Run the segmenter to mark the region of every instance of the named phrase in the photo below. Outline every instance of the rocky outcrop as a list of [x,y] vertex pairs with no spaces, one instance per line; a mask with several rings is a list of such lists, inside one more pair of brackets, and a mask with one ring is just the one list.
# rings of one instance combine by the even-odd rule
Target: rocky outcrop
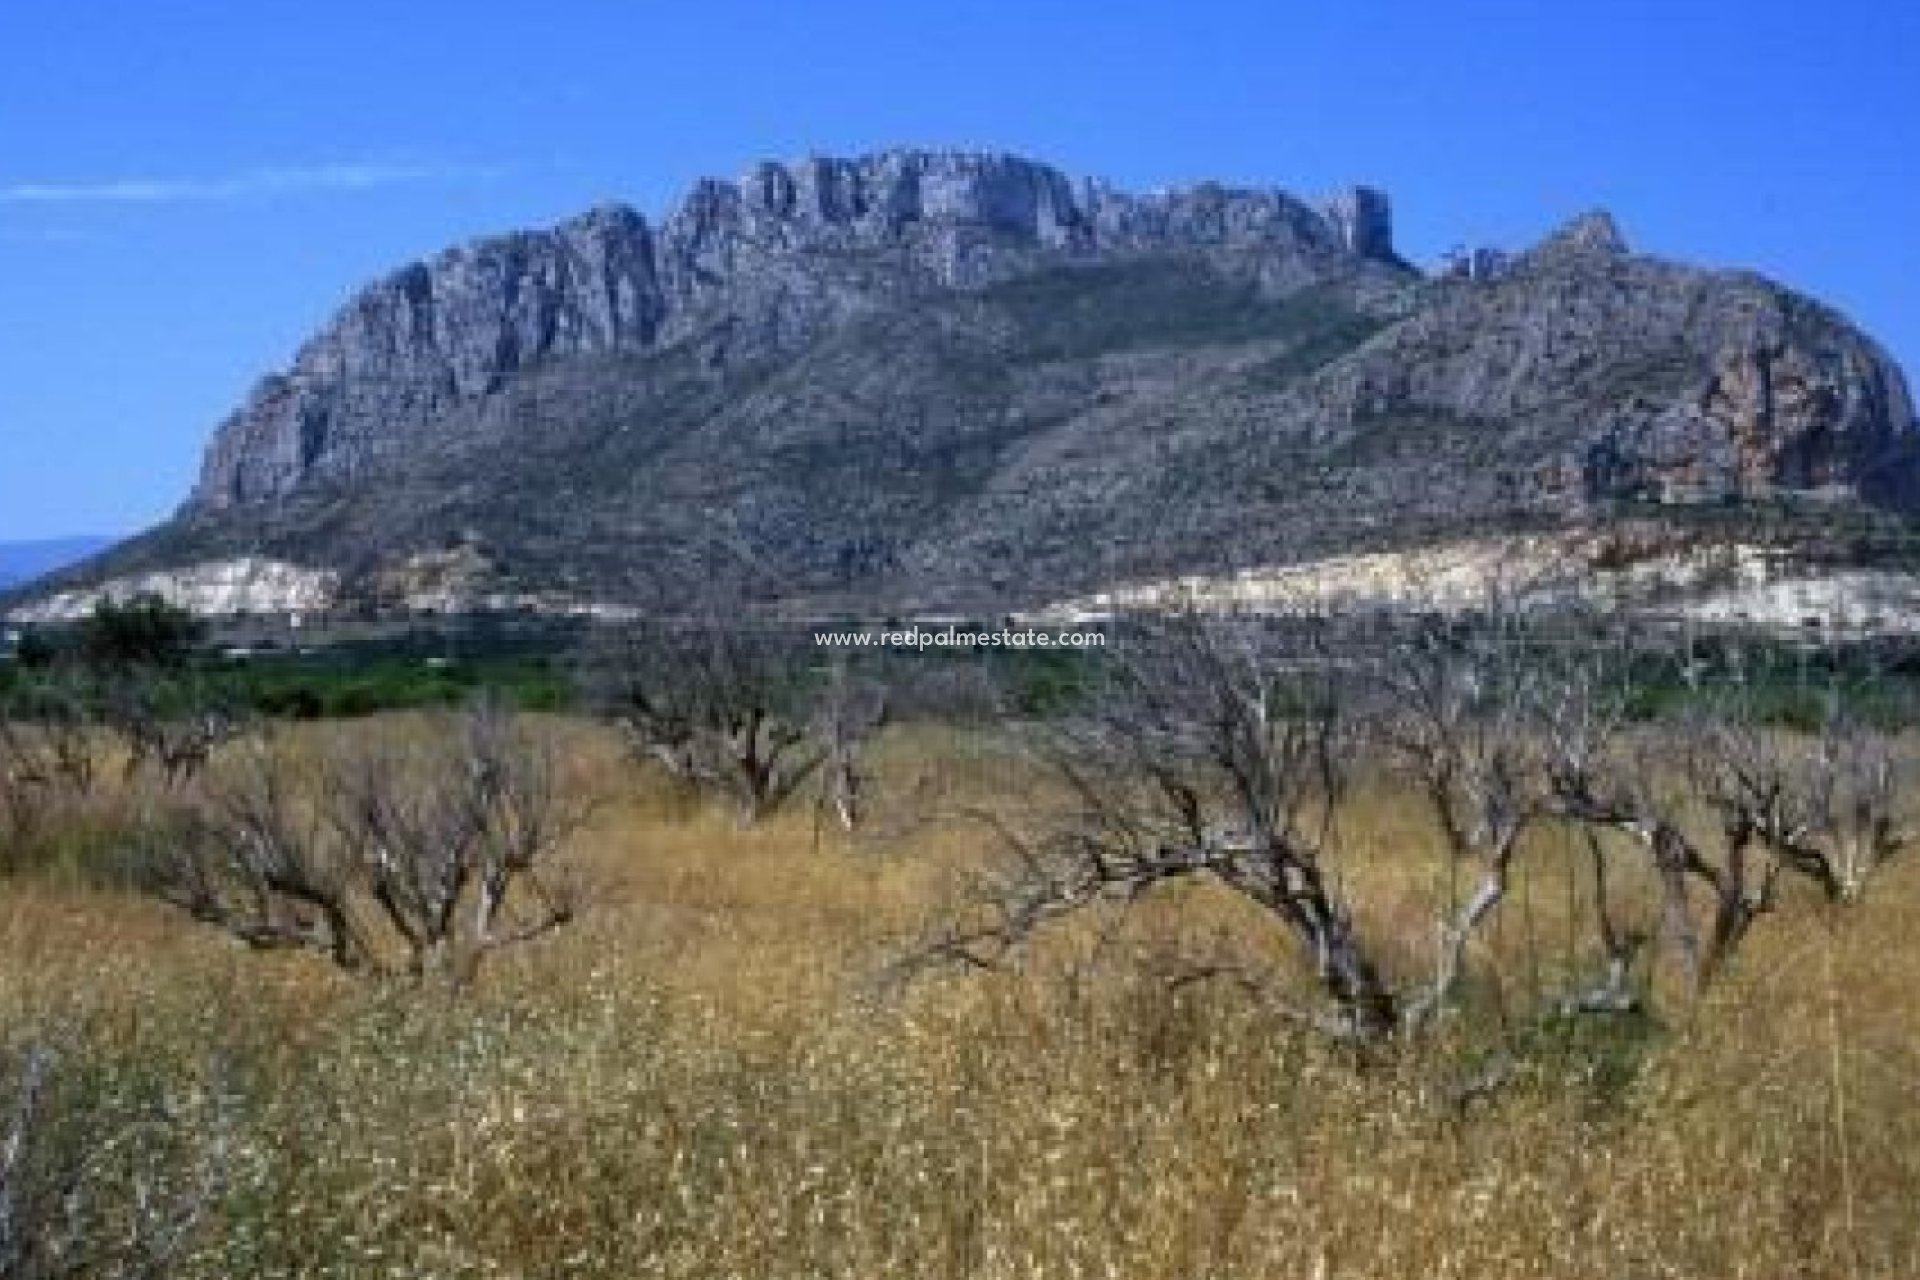
[[1013,156],[972,152],[892,151],[861,158],[760,164],[736,181],[699,181],[657,229],[631,208],[608,205],[552,229],[480,240],[406,267],[359,294],[279,373],[269,376],[217,431],[189,506],[204,511],[283,496],[310,481],[351,478],[427,434],[450,407],[487,395],[520,371],[559,359],[700,340],[711,363],[738,362],[796,348],[828,327],[920,289],[976,287],[1051,264],[1172,251],[1231,256],[1270,293],[1298,289],[1358,259],[1395,263],[1388,200],[1378,192],[1356,188],[1319,210],[1283,193],[1203,186],[1187,191],[1135,196]]
[[1626,240],[1612,215],[1604,210],[1593,210],[1574,218],[1555,231],[1523,256],[1522,263],[1538,269],[1574,263],[1589,259],[1625,256],[1629,251]]
[[1366,553],[1242,571],[1230,576],[1188,575],[1178,579],[1123,585],[1020,615],[1023,624],[1065,628],[1101,623],[1123,614],[1196,611],[1277,616],[1309,616],[1341,611],[1414,610],[1456,614],[1485,608],[1492,599],[1522,610],[1597,608],[1658,624],[1695,623],[1759,628],[1778,634],[1851,639],[1920,633],[1920,574],[1868,568],[1808,569],[1770,548],[1733,542],[1714,545],[1663,545],[1659,539],[1625,559],[1614,533],[1580,532],[1514,535],[1436,544],[1408,551]]
[[1761,497],[1782,491],[1815,492],[1904,507],[1920,498],[1914,407],[1901,371],[1875,343],[1830,311],[1750,274],[1702,271],[1633,255],[1611,216],[1594,212],[1576,219],[1494,275],[1448,278],[1428,306],[1298,393],[1292,412],[1365,432],[1381,423],[1433,420],[1482,425],[1508,442],[1536,440],[1543,462],[1526,484],[1549,504],[1637,499],[1682,502]]
[[1336,196],[1328,205],[1328,211],[1347,250],[1359,256],[1384,260],[1394,259],[1390,205],[1385,194],[1367,187],[1354,187]]

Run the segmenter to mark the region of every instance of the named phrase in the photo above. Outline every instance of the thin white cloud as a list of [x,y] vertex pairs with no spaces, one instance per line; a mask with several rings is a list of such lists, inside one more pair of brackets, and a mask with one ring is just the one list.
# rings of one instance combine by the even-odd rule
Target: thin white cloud
[[49,246],[60,246],[86,243],[92,238],[87,232],[68,227],[39,227],[27,228],[0,226],[0,245]]
[[304,166],[260,168],[211,177],[139,177],[84,181],[21,181],[0,185],[0,204],[151,204],[216,201],[317,192],[354,192],[412,183],[472,180],[503,176],[505,169],[495,166],[367,162],[340,162]]

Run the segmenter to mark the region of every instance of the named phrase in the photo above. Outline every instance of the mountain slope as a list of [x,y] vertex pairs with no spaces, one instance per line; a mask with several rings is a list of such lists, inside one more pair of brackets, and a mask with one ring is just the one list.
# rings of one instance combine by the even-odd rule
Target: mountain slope
[[[1779,538],[1820,540],[1840,509],[1886,531],[1920,499],[1920,449],[1904,378],[1874,343],[1827,309],[1750,274],[1705,271],[1632,255],[1604,214],[1585,217],[1500,269],[1428,280],[1395,256],[1385,198],[1359,188],[1319,207],[1281,193],[1218,188],[1134,197],[1011,156],[895,151],[859,160],[761,166],[738,183],[702,182],[657,230],[632,210],[600,209],[555,229],[482,241],[405,269],[364,291],[221,427],[182,515],[71,576],[74,588],[120,576],[243,563],[343,605],[667,605],[718,588],[807,608],[1002,608],[1137,580],[1427,543],[1491,530],[1604,523],[1629,510],[1679,531],[1735,502],[1765,512]],[[220,597],[277,608],[268,590]]]

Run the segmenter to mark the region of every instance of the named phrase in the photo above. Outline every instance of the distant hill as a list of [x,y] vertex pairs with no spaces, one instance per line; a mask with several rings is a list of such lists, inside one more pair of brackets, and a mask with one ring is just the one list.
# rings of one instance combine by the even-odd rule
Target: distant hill
[[5,542],[0,542],[0,590],[12,587],[74,564],[112,545],[115,539],[95,536],[75,536],[62,538]]
[[758,167],[737,181],[703,181],[660,223],[620,206],[597,209],[554,228],[471,242],[400,270],[360,292],[218,428],[196,489],[177,518],[52,583],[73,612],[104,582],[165,589],[202,610],[662,608],[715,591],[809,612],[995,610],[1193,573],[1233,573],[1535,531],[1606,531],[1631,517],[1646,556],[1705,538],[1858,559],[1868,540],[1907,539],[1920,506],[1920,436],[1904,377],[1878,345],[1829,308],[1750,273],[1696,268],[1634,253],[1607,215],[1587,214],[1525,252],[1474,251],[1427,275],[1396,254],[1388,198],[1359,187],[1322,201],[1216,184],[1134,195],[1010,155],[903,151]]

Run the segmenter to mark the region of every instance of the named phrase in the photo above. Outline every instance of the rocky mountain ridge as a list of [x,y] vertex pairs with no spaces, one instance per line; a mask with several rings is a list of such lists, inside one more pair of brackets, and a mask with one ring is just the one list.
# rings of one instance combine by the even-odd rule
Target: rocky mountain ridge
[[549,230],[478,240],[399,270],[359,294],[215,433],[200,484],[179,517],[49,585],[71,609],[111,582],[231,583],[212,595],[269,608],[284,583],[326,581],[329,609],[664,609],[716,590],[798,612],[1017,608],[1196,574],[1232,574],[1523,533],[1602,529],[1626,518],[1692,549],[1704,523],[1775,561],[1887,563],[1907,554],[1909,517],[1920,505],[1920,433],[1903,374],[1877,345],[1831,309],[1751,273],[1705,270],[1635,253],[1607,214],[1581,215],[1525,252],[1475,254],[1471,271],[1423,275],[1395,254],[1388,198],[1358,187],[1325,202],[1217,185],[1136,196],[1010,155],[901,151],[758,167],[737,181],[704,180],[657,226],[630,209],[605,206]]
[[208,510],[280,496],[315,477],[347,477],[453,406],[497,390],[506,378],[544,361],[622,351],[642,352],[704,338],[709,362],[796,348],[829,327],[886,302],[931,289],[977,287],[1052,260],[1091,260],[1178,250],[1260,252],[1261,286],[1280,290],[1310,283],[1346,257],[1395,265],[1388,203],[1369,188],[1351,188],[1318,209],[1281,192],[1207,187],[1137,196],[1015,156],[969,152],[893,151],[854,160],[813,158],[794,164],[762,163],[740,180],[701,180],[657,228],[626,205],[599,207],[556,227],[475,241],[403,268],[357,295],[281,372],[268,376],[216,434],[190,505]]

